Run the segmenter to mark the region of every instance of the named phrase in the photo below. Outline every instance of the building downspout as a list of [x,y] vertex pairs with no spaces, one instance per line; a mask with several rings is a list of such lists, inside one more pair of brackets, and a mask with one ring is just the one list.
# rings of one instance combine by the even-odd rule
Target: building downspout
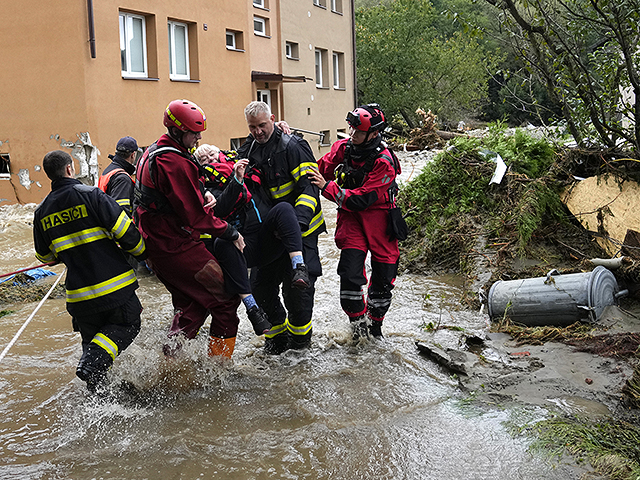
[[91,58],[96,58],[95,32],[94,21],[93,0],[87,0],[88,14],[89,38],[90,48],[91,54]]
[[352,47],[353,63],[352,61],[353,70],[352,75],[353,73],[354,103],[354,108],[358,106],[358,97],[357,78],[356,74],[357,72],[356,63],[357,65],[356,48],[356,40],[355,7],[355,0],[351,0],[352,26]]

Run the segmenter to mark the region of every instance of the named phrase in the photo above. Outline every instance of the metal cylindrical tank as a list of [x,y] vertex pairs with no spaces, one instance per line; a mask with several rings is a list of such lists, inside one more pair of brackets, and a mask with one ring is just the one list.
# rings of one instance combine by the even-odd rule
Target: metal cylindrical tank
[[616,304],[617,299],[627,291],[620,292],[615,277],[612,272],[602,266],[597,266],[592,272],[561,275],[554,269],[544,277],[507,281],[499,281],[493,284],[487,298],[488,313],[493,320],[507,315],[512,321],[531,326],[540,326],[544,325],[565,326],[580,320],[596,321],[606,306]]

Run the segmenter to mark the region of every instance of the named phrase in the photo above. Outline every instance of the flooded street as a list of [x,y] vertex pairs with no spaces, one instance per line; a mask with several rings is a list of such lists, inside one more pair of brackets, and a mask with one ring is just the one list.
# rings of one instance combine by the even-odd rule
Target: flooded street
[[[324,274],[317,283],[312,348],[308,351],[289,351],[280,356],[266,356],[262,351],[263,338],[255,336],[243,312],[233,360],[224,362],[206,357],[206,335],[201,335],[184,349],[185,355],[176,360],[165,360],[161,348],[173,313],[169,293],[153,276],[141,277],[138,293],[143,305],[142,330],[133,345],[117,359],[108,379],[115,390],[113,398],[99,399],[90,396],[74,371],[81,352],[79,334],[73,333],[63,299],[48,299],[0,365],[0,479],[403,479],[578,479],[580,473],[573,467],[548,460],[528,451],[528,439],[510,433],[516,428],[548,416],[544,409],[485,409],[469,406],[454,377],[420,354],[414,343],[419,339],[457,348],[458,337],[446,329],[434,334],[426,332],[420,325],[441,321],[484,336],[488,319],[476,313],[451,310],[457,291],[455,279],[438,279],[406,274],[398,277],[392,305],[383,328],[385,339],[352,346],[348,322],[339,305],[337,268],[338,252],[332,240],[336,213],[331,205],[324,204],[330,232],[320,237]],[[36,264],[31,237],[32,206],[0,207],[0,274]],[[4,348],[36,307],[38,302],[0,306],[14,312],[0,318],[0,350]],[[118,394],[117,386],[124,380],[135,385],[138,392]],[[51,269],[59,274],[64,269],[58,265]]]

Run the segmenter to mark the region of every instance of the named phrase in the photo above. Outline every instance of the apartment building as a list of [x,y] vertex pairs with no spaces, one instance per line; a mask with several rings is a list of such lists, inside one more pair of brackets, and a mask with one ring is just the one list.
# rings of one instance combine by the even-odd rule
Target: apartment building
[[[209,124],[201,142],[215,144],[224,149],[236,145],[248,134],[242,110],[249,101],[257,98],[269,102],[278,119],[284,119],[295,128],[311,132],[330,132],[322,143],[314,133],[303,133],[318,156],[325,152],[339,129],[345,129],[344,115],[354,105],[352,7],[351,0],[188,0],[180,3],[168,0],[95,0],[47,2],[0,0],[4,20],[0,36],[5,67],[0,75],[1,106],[0,125],[0,204],[40,202],[50,191],[50,183],[40,165],[45,152],[56,149],[67,150],[74,158],[81,180],[94,186],[102,169],[108,165],[118,139],[128,134],[136,138],[140,146],[148,146],[165,131],[162,122],[163,110],[170,100],[185,97],[203,107]],[[334,82],[333,53],[344,55],[336,61],[338,80]]]

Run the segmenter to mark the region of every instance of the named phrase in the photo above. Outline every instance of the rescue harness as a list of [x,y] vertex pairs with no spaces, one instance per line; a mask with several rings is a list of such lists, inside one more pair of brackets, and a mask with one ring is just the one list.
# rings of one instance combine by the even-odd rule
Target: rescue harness
[[[139,206],[149,211],[154,211],[160,213],[173,213],[173,208],[166,196],[157,189],[156,180],[157,175],[156,160],[158,156],[168,152],[172,152],[177,154],[188,160],[198,167],[199,172],[202,172],[202,166],[197,163],[191,155],[171,146],[159,147],[155,143],[149,147],[146,161],[142,160],[135,183],[134,196],[134,209]],[[145,164],[148,165],[149,173],[149,177],[154,185],[154,188],[143,184],[141,178]]]
[[[375,162],[378,158],[382,158],[389,162],[393,167],[397,175],[401,173],[401,169],[399,161],[395,154],[384,142],[380,142],[369,154],[361,167],[357,168],[352,165],[351,159],[354,147],[352,143],[348,142],[345,148],[344,158],[343,162],[336,167],[335,172],[336,183],[342,188],[347,189],[355,189],[361,187],[364,183],[365,178],[373,169]],[[390,203],[393,205],[399,189],[394,179],[388,190]],[[386,149],[391,153],[391,157],[380,153]]]

